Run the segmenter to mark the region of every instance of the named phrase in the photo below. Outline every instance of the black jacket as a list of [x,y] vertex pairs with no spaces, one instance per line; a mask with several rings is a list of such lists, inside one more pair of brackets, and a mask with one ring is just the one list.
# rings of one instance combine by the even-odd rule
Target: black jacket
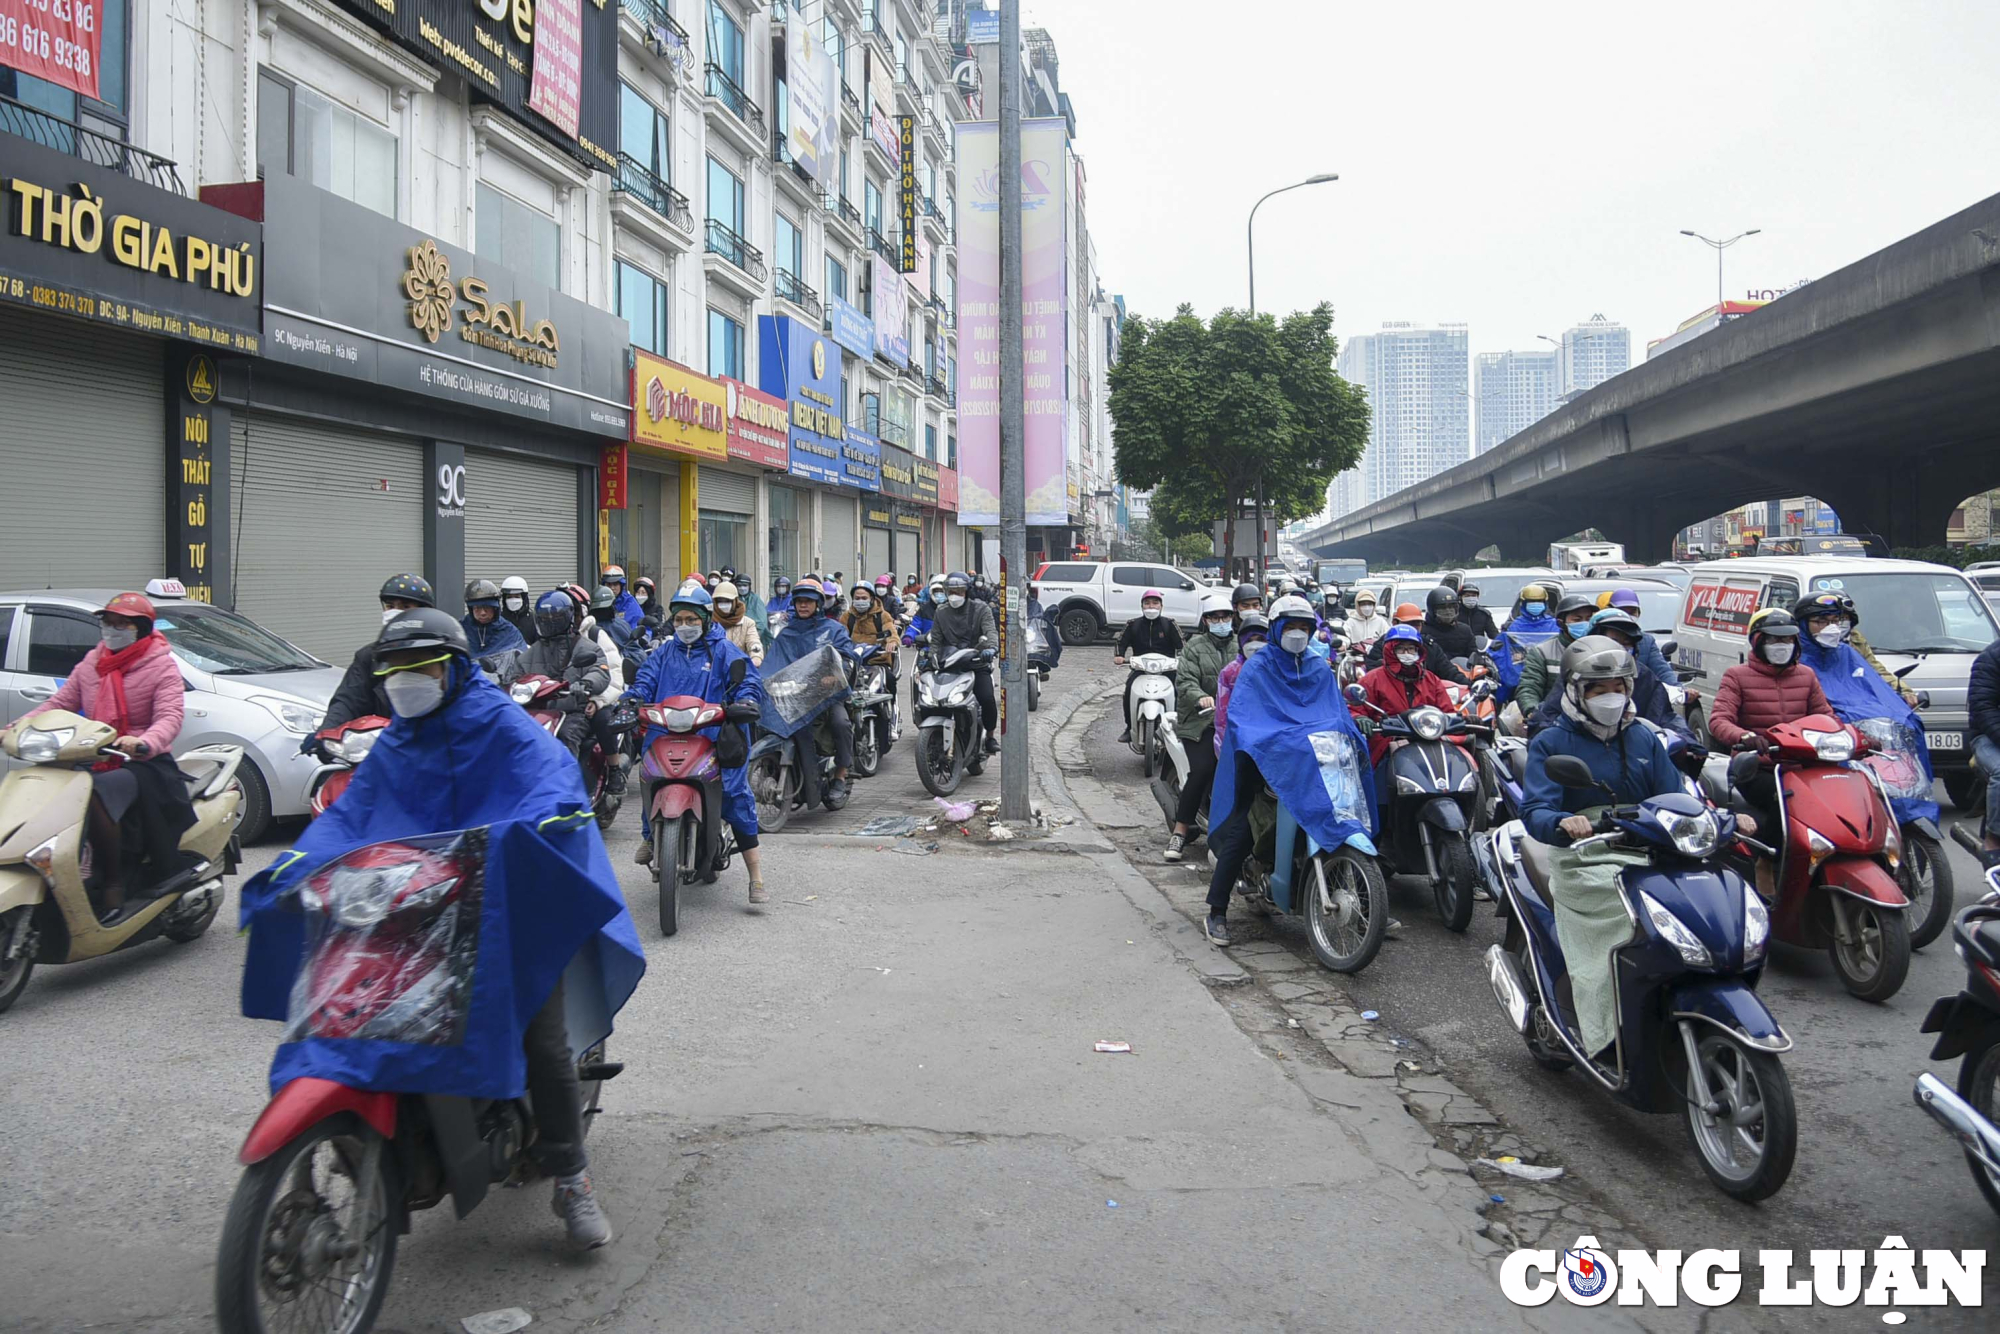
[[[1638,715],[1655,724],[1693,740],[1693,733],[1675,709],[1664,685],[1652,671],[1640,664],[1631,694],[1633,705]],[[1526,722],[1527,733],[1531,737],[1562,719],[1561,702],[1564,693],[1559,683],[1552,681],[1550,690]]]
[[1469,658],[1474,651],[1474,640],[1475,632],[1462,615],[1449,625],[1427,617],[1423,624],[1422,631],[1426,639],[1437,644],[1448,658]]
[[1967,698],[1971,732],[1985,737],[1995,745],[2000,745],[2000,640],[1996,640],[1976,657],[1971,668]]
[[322,728],[337,726],[359,717],[374,715],[384,717],[393,716],[387,696],[373,670],[375,643],[370,641],[359,648],[331,699],[321,724]]
[[[1456,667],[1450,657],[1430,634],[1428,624],[1422,637],[1426,650],[1425,669],[1449,681],[1460,684],[1467,684],[1467,679]],[[1371,670],[1381,666],[1383,662],[1383,649],[1386,639],[1386,635],[1377,639],[1371,646],[1365,661],[1366,667]]]
[[501,616],[514,625],[528,644],[532,645],[539,637],[535,622],[532,599],[527,599],[519,612],[508,611],[503,598],[501,610]]
[[1128,621],[1121,632],[1115,652],[1117,656],[1129,657],[1138,654],[1161,654],[1177,656],[1184,645],[1178,627],[1164,612],[1157,618],[1149,620],[1142,616]]
[[1459,620],[1459,624],[1466,626],[1474,635],[1483,634],[1490,640],[1497,639],[1499,632],[1491,612],[1484,605],[1469,610],[1461,606]]
[[926,640],[931,646],[946,650],[968,649],[997,649],[999,645],[994,613],[991,605],[975,597],[969,596],[963,606],[954,609],[947,601],[936,604],[932,611],[932,623]]

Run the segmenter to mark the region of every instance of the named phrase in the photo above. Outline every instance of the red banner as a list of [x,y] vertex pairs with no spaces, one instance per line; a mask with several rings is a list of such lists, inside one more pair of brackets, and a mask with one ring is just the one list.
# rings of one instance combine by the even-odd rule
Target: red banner
[[620,444],[604,446],[599,473],[599,496],[598,507],[602,510],[622,510],[627,508],[628,484],[628,447]]
[[579,0],[542,0],[535,10],[533,58],[528,108],[544,116],[572,140],[579,134],[582,70],[582,22]]
[[99,0],[0,0],[0,64],[95,99],[99,94],[98,58],[100,49]]
[[727,449],[729,456],[781,471],[789,467],[789,410],[785,400],[725,377],[722,381],[728,393]]
[[956,514],[959,509],[959,478],[957,469],[941,465],[939,469],[939,494],[938,507],[944,512]]

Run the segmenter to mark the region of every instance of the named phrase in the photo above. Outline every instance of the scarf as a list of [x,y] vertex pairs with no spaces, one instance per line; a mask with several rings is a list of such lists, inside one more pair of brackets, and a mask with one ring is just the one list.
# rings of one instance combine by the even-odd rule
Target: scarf
[[102,692],[98,700],[98,720],[112,726],[118,736],[131,735],[131,713],[124,685],[125,672],[140,661],[156,653],[168,651],[167,641],[156,631],[150,631],[122,650],[113,651],[101,644],[95,651]]
[[742,620],[745,614],[745,604],[740,600],[732,600],[732,613],[727,615],[712,611],[712,619],[727,629],[732,629]]

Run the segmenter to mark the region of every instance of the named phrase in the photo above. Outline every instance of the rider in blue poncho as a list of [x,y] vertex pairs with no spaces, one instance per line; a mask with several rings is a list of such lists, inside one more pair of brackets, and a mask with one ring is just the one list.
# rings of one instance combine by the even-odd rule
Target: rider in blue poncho
[[1792,613],[1801,626],[1799,661],[1815,670],[1827,701],[1838,717],[1865,732],[1886,760],[1871,761],[1883,783],[1899,825],[1928,819],[1934,826],[1941,809],[1932,796],[1934,773],[1922,719],[1899,692],[1848,641],[1860,618],[1851,600],[1842,593],[1824,592],[1805,596],[1796,602]]
[[1375,826],[1373,779],[1365,740],[1353,721],[1333,670],[1309,650],[1315,617],[1305,599],[1287,595],[1272,604],[1269,648],[1244,660],[1232,688],[1211,797],[1210,851],[1214,860],[1204,932],[1213,945],[1229,945],[1225,914],[1243,863],[1252,848],[1251,806],[1266,785],[1320,848],[1334,848],[1359,835],[1365,841]]
[[[672,635],[648,656],[624,697],[644,703],[658,703],[674,696],[689,696],[727,705],[732,717],[704,732],[717,743],[717,760],[737,759],[735,764],[722,763],[724,817],[732,828],[750,880],[748,901],[755,906],[769,902],[761,871],[757,811],[742,756],[747,753],[747,736],[731,757],[722,744],[722,729],[730,728],[741,737],[745,723],[758,717],[762,694],[758,669],[712,620],[712,599],[705,590],[691,584],[674,593],[669,608]],[[642,816],[642,838],[634,859],[643,866],[653,858],[650,811]],[[643,743],[647,749],[665,732],[649,727]],[[661,875],[674,875],[673,868],[662,866]]]
[[612,606],[613,613],[623,620],[628,628],[636,629],[645,615],[645,609],[627,587],[627,578],[622,566],[610,565],[603,570],[602,583],[611,589],[614,595]]
[[[644,971],[644,957],[575,768],[566,751],[472,665],[462,627],[443,611],[422,607],[390,620],[377,640],[376,663],[395,717],[336,804],[307,828],[295,846],[242,889],[241,923],[250,930],[240,999],[244,1015],[287,1022],[270,1071],[272,1089],[309,1076],[364,1090],[501,1099],[530,1095],[538,1132],[531,1152],[555,1184],[554,1208],[577,1243],[600,1247],[612,1237],[587,1175],[575,1054],[602,1040]],[[443,961],[405,992],[423,1005],[386,1004],[369,1017],[364,999],[328,992],[310,963],[401,928],[425,932]],[[386,917],[375,899],[407,883],[380,866],[385,842],[425,850],[451,864],[455,876],[436,885],[450,895],[420,927],[400,927],[401,908]]]
[[[792,663],[830,645],[846,657],[854,641],[841,623],[823,613],[825,590],[811,579],[802,579],[792,590],[791,614],[774,637],[760,669],[765,680]],[[759,723],[764,729],[789,737],[804,729],[810,740],[814,724],[823,714],[833,734],[836,770],[830,796],[835,796],[846,787],[853,760],[853,730],[847,709],[834,706],[850,693],[843,688],[831,694],[806,717],[788,721],[769,709]]]

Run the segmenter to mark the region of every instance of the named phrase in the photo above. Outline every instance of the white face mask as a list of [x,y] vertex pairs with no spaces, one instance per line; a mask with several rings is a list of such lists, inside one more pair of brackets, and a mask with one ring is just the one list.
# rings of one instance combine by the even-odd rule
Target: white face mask
[[1294,654],[1303,653],[1307,648],[1310,638],[1310,632],[1304,629],[1296,629],[1285,631],[1281,637],[1282,647],[1287,651]]
[[1355,615],[1362,619],[1372,619],[1376,614],[1375,604],[1365,603],[1355,606]]
[[1413,651],[1399,651],[1396,656],[1399,662],[1406,666],[1414,665],[1419,661],[1420,653]]
[[1795,651],[1795,644],[1771,642],[1764,645],[1763,652],[1766,661],[1775,666],[1782,666],[1791,662]]
[[713,602],[713,611],[720,615],[728,615],[732,610],[734,605],[732,601],[725,600]]
[[1156,607],[1146,607],[1142,609],[1142,614],[1145,619],[1157,619],[1160,614],[1160,608]]
[[634,595],[637,602],[642,606],[646,604],[650,601],[650,596],[647,590],[641,588]]
[[946,600],[948,605],[953,608],[958,608],[963,606],[967,600],[965,594],[953,593],[946,596]]
[[675,633],[680,642],[691,645],[702,638],[705,628],[699,624],[690,625],[682,624],[676,624]]
[[856,595],[852,601],[853,607],[857,610],[866,610],[872,605],[872,601],[870,597],[862,595]]
[[518,612],[524,608],[526,600],[524,595],[510,594],[503,598],[503,606],[508,610]]
[[403,614],[401,610],[385,608],[381,614],[382,624],[387,625],[399,616]]
[[1836,623],[1827,626],[1816,633],[1814,637],[1819,644],[1828,648],[1836,647],[1844,640],[1846,631],[1843,625]]
[[1461,606],[1467,610],[1474,610],[1478,608],[1480,604],[1480,598],[1476,596],[1461,597]]
[[444,682],[419,671],[407,670],[393,673],[384,680],[384,688],[393,711],[399,717],[408,718],[421,717],[435,710],[442,702],[444,694]]
[[1243,645],[1242,651],[1246,657],[1254,654],[1266,647],[1266,640],[1253,640]]
[[1227,621],[1209,622],[1207,626],[1208,632],[1219,638],[1227,638],[1232,631],[1232,623]]
[[1613,693],[1595,696],[1585,700],[1585,709],[1592,720],[1602,726],[1611,726],[1623,717],[1628,704],[1628,695]]
[[137,632],[135,627],[115,627],[106,625],[101,628],[101,641],[106,649],[115,652],[129,647],[136,642]]

